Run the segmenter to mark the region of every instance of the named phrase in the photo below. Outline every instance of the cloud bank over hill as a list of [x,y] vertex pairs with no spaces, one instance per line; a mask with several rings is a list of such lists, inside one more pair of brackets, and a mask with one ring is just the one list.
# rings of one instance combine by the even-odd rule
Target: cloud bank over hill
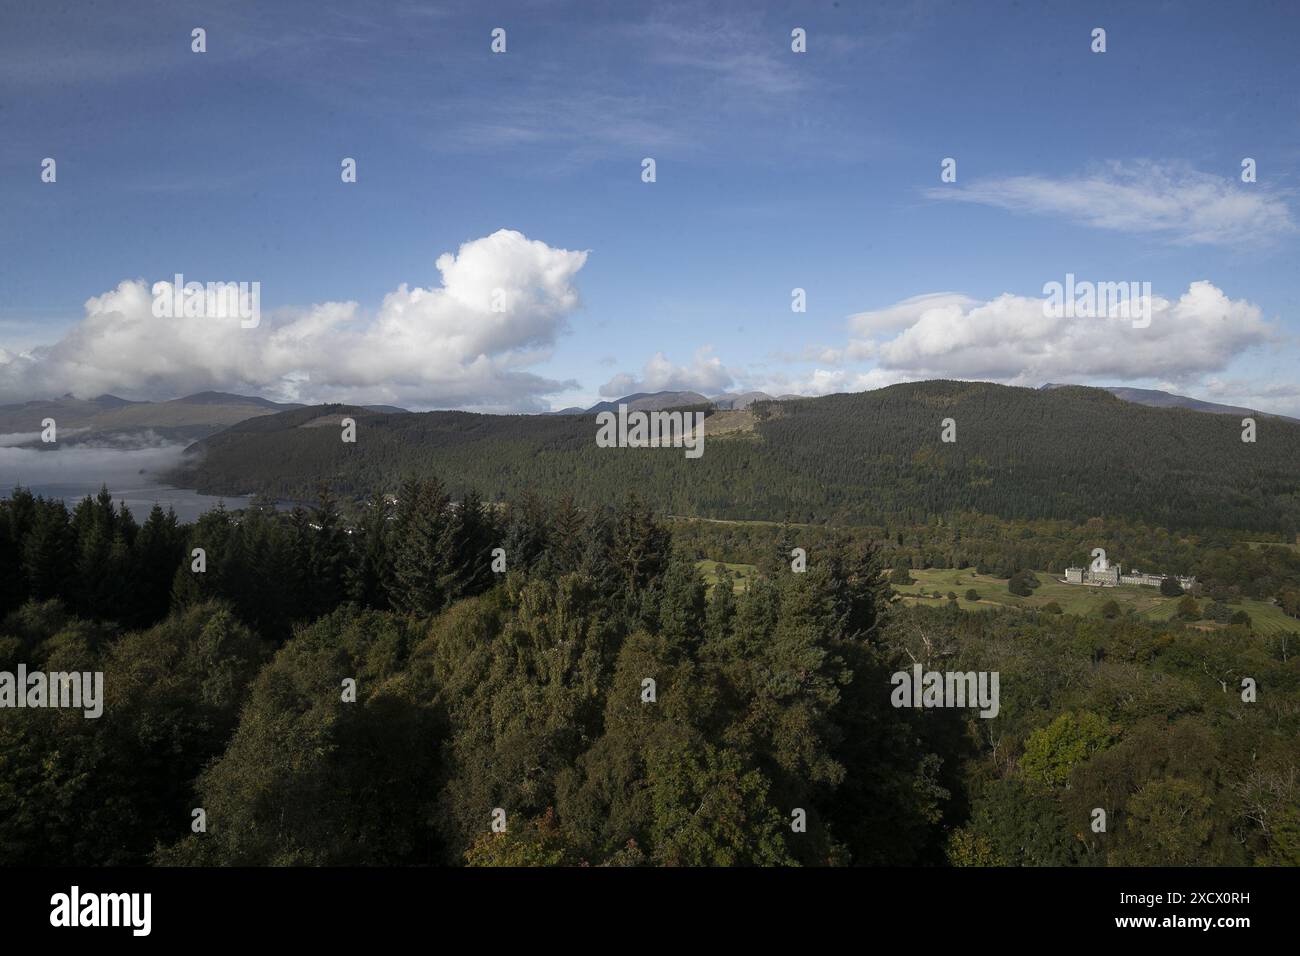
[[727,390],[734,382],[733,375],[712,352],[713,346],[704,346],[697,350],[690,365],[674,365],[664,352],[657,352],[645,365],[640,374],[620,373],[600,387],[600,396],[607,398],[615,398],[635,392],[678,391],[696,391],[708,395]]
[[878,369],[912,378],[950,377],[980,379],[1018,385],[1083,378],[1156,379],[1185,382],[1223,369],[1245,350],[1271,342],[1277,335],[1256,306],[1243,300],[1233,300],[1209,281],[1195,281],[1176,300],[1152,295],[1150,325],[1141,327],[1123,313],[1082,317],[1051,314],[1043,299],[1005,293],[985,302],[954,294],[919,296],[881,310],[856,314],[849,319],[850,343],[843,351],[844,358],[872,360]]
[[587,252],[559,249],[504,228],[437,258],[442,284],[430,288],[398,286],[370,316],[355,302],[326,302],[264,315],[256,328],[242,328],[238,317],[155,317],[151,282],[125,279],[114,289],[86,301],[84,319],[57,342],[17,353],[0,350],[0,396],[12,401],[69,393],[85,398],[107,392],[134,398],[168,398],[207,389],[259,394],[276,400],[307,402],[339,401],[527,411],[546,408],[541,397],[569,386],[527,370],[546,358],[580,301],[573,279],[586,262]]
[[[1192,282],[1178,298],[1150,295],[1150,324],[1139,328],[1124,310],[1090,316],[1067,316],[1045,308],[1046,298],[1005,293],[985,301],[949,291],[917,295],[880,309],[854,314],[847,319],[848,340],[841,345],[808,347],[801,355],[783,357],[786,362],[803,361],[815,366],[801,375],[782,370],[753,375],[732,367],[731,372],[743,387],[808,395],[864,390],[910,381],[941,378],[984,381],[1036,387],[1046,382],[1114,384],[1151,381],[1168,390],[1191,390],[1224,401],[1296,414],[1300,393],[1293,385],[1280,389],[1229,374],[1235,361],[1250,352],[1267,346],[1273,356],[1292,354],[1295,344],[1250,301],[1231,298],[1209,280]],[[690,367],[673,369],[672,388],[707,389],[708,375],[689,375]],[[651,374],[635,380],[622,375],[613,382],[650,383]],[[721,359],[709,357],[721,369]]]
[[[544,375],[544,368],[581,301],[575,283],[589,252],[561,249],[504,228],[436,258],[441,282],[428,288],[401,284],[370,312],[352,300],[278,309],[247,329],[237,317],[156,316],[151,282],[135,278],[86,301],[84,318],[55,343],[19,352],[0,351],[0,400],[21,401],[70,393],[83,398],[110,392],[131,398],[164,399],[203,390],[228,391],[299,403],[342,402],[501,412],[548,411],[552,396],[581,386]],[[1295,344],[1251,302],[1233,298],[1203,279],[1174,299],[1151,293],[1149,324],[1134,323],[1126,309],[1079,317],[1045,309],[1045,298],[1005,293],[984,301],[954,292],[927,293],[847,317],[845,342],[750,366],[726,362],[706,344],[681,365],[659,350],[639,370],[615,373],[598,390],[605,399],[636,392],[694,391],[712,395],[735,388],[810,395],[863,390],[912,380],[950,378],[1033,386],[1048,382],[1153,384],[1170,390],[1212,395],[1216,400],[1297,414],[1300,394],[1264,394],[1267,378],[1242,376],[1236,360],[1267,345],[1273,359],[1293,353]]]

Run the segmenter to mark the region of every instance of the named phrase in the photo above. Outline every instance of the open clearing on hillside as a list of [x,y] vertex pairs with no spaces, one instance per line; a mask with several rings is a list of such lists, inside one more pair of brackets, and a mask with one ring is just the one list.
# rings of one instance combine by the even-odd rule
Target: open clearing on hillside
[[1281,547],[1296,552],[1300,552],[1300,540],[1294,543],[1262,542],[1252,541],[1247,543],[1250,548],[1254,550],[1271,547]]
[[[961,608],[1008,606],[1026,608],[1040,608],[1054,600],[1065,613],[1083,616],[1100,616],[1102,606],[1113,600],[1124,610],[1132,610],[1142,617],[1151,620],[1169,620],[1175,613],[1180,598],[1164,597],[1157,589],[1137,586],[1098,588],[1062,583],[1046,571],[1033,572],[1042,583],[1030,597],[1020,597],[1009,592],[1006,579],[977,574],[973,569],[924,569],[911,572],[917,583],[895,588],[908,603],[946,604],[948,593],[956,593]],[[1263,601],[1244,599],[1239,604],[1228,605],[1234,610],[1243,610],[1250,615],[1253,629],[1262,634],[1290,631],[1300,632],[1300,621],[1286,616],[1279,607]],[[979,602],[966,601],[966,592],[972,588],[980,594]],[[932,595],[936,590],[943,596],[936,600]],[[1198,600],[1203,608],[1208,601],[1203,598]],[[1208,622],[1198,622],[1204,626],[1213,626]]]
[[733,577],[733,590],[737,592],[743,591],[750,580],[757,576],[757,566],[750,564],[726,563],[706,559],[697,561],[696,566],[701,572],[708,587],[711,588],[719,582],[719,569],[724,568],[728,570]]
[[[1101,616],[1101,607],[1113,599],[1123,610],[1132,610],[1141,617],[1154,621],[1170,620],[1176,612],[1179,599],[1164,597],[1157,589],[1135,586],[1096,588],[1062,583],[1046,572],[1033,572],[1042,583],[1029,598],[1009,593],[1007,579],[978,574],[972,569],[929,569],[912,571],[916,584],[894,587],[905,602],[913,604],[943,605],[949,593],[956,593],[959,607],[966,610],[992,609],[998,607],[1040,608],[1054,600],[1068,615]],[[1288,631],[1300,633],[1300,620],[1287,617],[1279,607],[1263,601],[1244,599],[1240,603],[1228,605],[1234,610],[1243,610],[1250,615],[1253,630],[1264,635]],[[709,587],[718,583],[718,568],[725,567],[733,576],[734,591],[741,592],[758,573],[756,565],[701,560],[696,563]],[[978,602],[967,601],[965,594],[972,588],[981,596]],[[1197,626],[1212,628],[1220,626],[1202,620]],[[1208,601],[1202,597],[1199,602],[1203,609]],[[942,596],[936,599],[932,595],[936,590]]]

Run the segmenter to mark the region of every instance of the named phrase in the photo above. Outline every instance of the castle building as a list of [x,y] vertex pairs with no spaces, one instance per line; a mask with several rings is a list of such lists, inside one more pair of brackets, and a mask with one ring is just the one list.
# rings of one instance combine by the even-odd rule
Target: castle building
[[1075,567],[1067,568],[1065,574],[1066,583],[1078,584],[1103,587],[1113,587],[1120,583],[1120,564],[1111,565],[1107,559],[1102,554],[1090,568],[1079,568]]
[[1120,583],[1144,586],[1159,587],[1164,579],[1165,575],[1146,573],[1142,572],[1137,569],[1132,569],[1129,573],[1120,575]]
[[[1157,573],[1149,573],[1134,569],[1126,574],[1122,572],[1121,565],[1117,564],[1112,565],[1103,556],[1090,568],[1070,567],[1065,570],[1065,583],[1101,587],[1113,587],[1120,584],[1155,587],[1160,587],[1165,579],[1174,576]],[[1192,576],[1177,576],[1176,579],[1184,590],[1191,590],[1196,585],[1196,578]]]

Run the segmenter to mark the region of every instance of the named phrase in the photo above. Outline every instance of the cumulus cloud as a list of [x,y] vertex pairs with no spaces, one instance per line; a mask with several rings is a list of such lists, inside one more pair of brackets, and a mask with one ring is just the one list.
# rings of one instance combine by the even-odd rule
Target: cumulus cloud
[[1018,176],[926,189],[925,194],[932,198],[981,204],[1017,212],[1066,218],[1088,226],[1125,233],[1162,235],[1179,244],[1230,245],[1272,240],[1297,230],[1285,199],[1254,184],[1244,184],[1232,177],[1209,175],[1181,165],[1142,161],[1129,163],[1113,162],[1087,174],[1073,177]]
[[1289,370],[1279,370],[1279,379],[1273,381],[1266,375],[1248,378],[1232,377],[1212,377],[1206,381],[1197,397],[1212,401],[1297,417],[1300,417],[1300,385],[1280,379],[1282,375],[1287,375]]
[[676,366],[661,352],[656,353],[645,365],[640,375],[620,373],[600,387],[600,394],[608,399],[639,392],[676,391],[695,391],[708,395],[724,391],[734,383],[734,376],[713,353],[710,345],[697,350],[690,365]]
[[811,397],[831,394],[867,391],[911,380],[911,376],[905,374],[877,368],[864,371],[818,368],[805,375],[792,375],[784,373],[772,373],[754,379],[751,383],[754,388],[773,395],[784,395],[789,394]]
[[1278,332],[1264,319],[1258,307],[1244,300],[1232,300],[1209,281],[1196,281],[1176,301],[1152,294],[1150,326],[1135,329],[1133,319],[1117,314],[1078,319],[1052,313],[1042,298],[1004,294],[985,302],[949,293],[912,298],[879,311],[862,313],[849,319],[852,339],[844,354],[871,357],[879,375],[909,379],[941,377],[990,380],[1023,385],[1090,379],[1187,381],[1223,369],[1244,351],[1277,340]]
[[154,317],[152,284],[132,279],[85,303],[85,318],[56,343],[13,354],[0,349],[0,394],[20,400],[70,392],[85,398],[109,391],[126,397],[165,398],[208,389],[253,392],[282,400],[396,403],[419,407],[469,407],[500,410],[536,410],[546,407],[540,397],[572,386],[529,373],[527,367],[544,359],[580,302],[573,282],[588,252],[558,249],[506,229],[463,244],[456,254],[444,253],[436,261],[442,284],[431,288],[401,286],[386,296],[375,314],[367,314],[357,302],[327,302],[264,316],[257,328],[241,328],[239,318]]

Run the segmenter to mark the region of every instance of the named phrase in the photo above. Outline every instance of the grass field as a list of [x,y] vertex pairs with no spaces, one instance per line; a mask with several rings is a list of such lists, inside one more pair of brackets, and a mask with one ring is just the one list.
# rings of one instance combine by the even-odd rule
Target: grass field
[[[912,571],[916,584],[895,588],[910,603],[944,604],[949,592],[957,594],[959,606],[967,609],[1002,606],[1038,608],[1055,601],[1065,613],[1083,616],[1100,615],[1102,606],[1113,599],[1123,610],[1133,609],[1139,616],[1152,620],[1169,620],[1175,613],[1179,598],[1164,597],[1157,589],[1137,586],[1119,586],[1112,588],[1096,588],[1062,583],[1046,572],[1034,572],[1042,583],[1029,598],[1009,593],[1005,579],[975,573],[973,569],[928,569]],[[1269,634],[1287,630],[1300,632],[1300,621],[1287,617],[1280,608],[1262,601],[1244,599],[1238,604],[1229,605],[1235,610],[1244,610],[1250,615],[1253,627],[1258,633]],[[966,601],[966,591],[973,589],[981,595],[978,602]],[[943,596],[937,600],[931,596],[936,590]]]
[[749,564],[727,563],[710,560],[701,560],[696,563],[697,568],[701,571],[707,585],[711,588],[718,583],[718,568],[726,568],[733,575],[733,590],[739,592],[744,590],[749,580],[757,575],[757,566]]
[[[1062,583],[1047,572],[1034,572],[1042,583],[1029,598],[1009,593],[1006,579],[977,574],[973,569],[929,569],[911,571],[915,584],[895,588],[907,603],[946,604],[948,593],[956,593],[960,607],[967,610],[990,609],[998,607],[1038,608],[1055,601],[1064,613],[1082,616],[1100,616],[1103,605],[1113,600],[1124,610],[1132,609],[1141,617],[1154,621],[1169,620],[1175,614],[1179,598],[1164,597],[1157,589],[1137,586],[1119,586],[1112,588],[1096,588]],[[1234,610],[1244,610],[1250,615],[1253,630],[1265,635],[1287,631],[1300,633],[1300,621],[1289,617],[1277,606],[1259,600],[1243,599],[1240,603],[1229,605]],[[720,566],[729,569],[734,578],[733,589],[740,593],[757,573],[755,565],[701,560],[696,563],[709,587],[716,585]],[[977,602],[968,601],[965,594],[972,588],[981,596]],[[1198,626],[1213,628],[1220,626],[1202,620]],[[936,599],[932,595],[936,590],[942,596]],[[1203,608],[1207,600],[1199,599]]]

